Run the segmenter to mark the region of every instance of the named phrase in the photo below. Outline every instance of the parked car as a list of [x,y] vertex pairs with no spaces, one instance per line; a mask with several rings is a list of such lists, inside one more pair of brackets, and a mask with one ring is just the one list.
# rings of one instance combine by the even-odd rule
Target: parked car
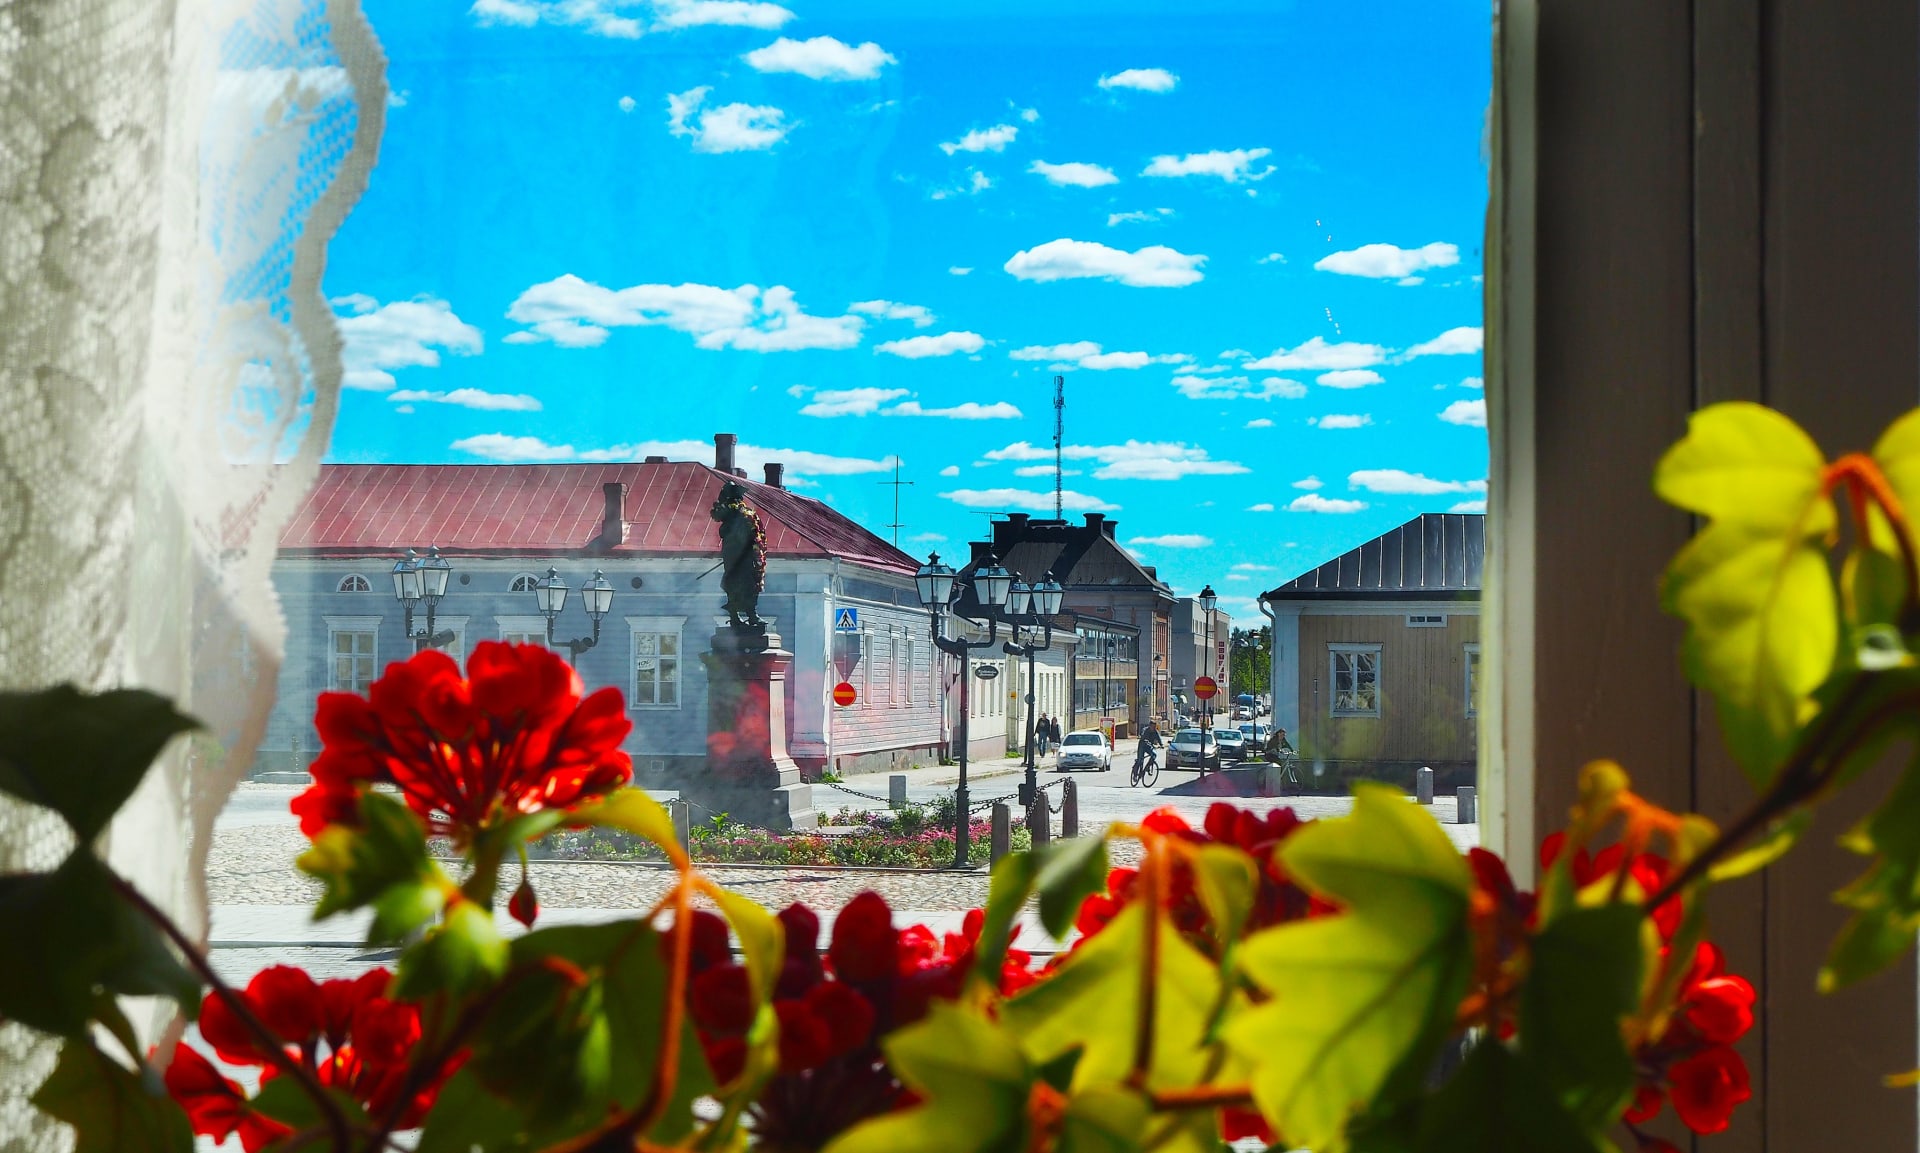
[[1262,722],[1246,721],[1237,726],[1246,741],[1250,753],[1264,749],[1272,733],[1272,725]]
[[1209,768],[1216,769],[1220,768],[1220,751],[1213,731],[1196,728],[1182,728],[1175,735],[1168,748],[1169,767],[1192,766],[1204,770]]
[[1239,762],[1246,760],[1248,749],[1244,736],[1238,728],[1222,727],[1213,732],[1219,751],[1219,757],[1222,762]]
[[1254,714],[1252,706],[1248,705],[1238,705],[1233,709],[1232,719],[1237,720],[1249,720],[1253,718]]
[[1088,769],[1102,772],[1112,767],[1112,749],[1101,730],[1077,730],[1067,733],[1063,738],[1056,761],[1056,767],[1061,770],[1076,769]]

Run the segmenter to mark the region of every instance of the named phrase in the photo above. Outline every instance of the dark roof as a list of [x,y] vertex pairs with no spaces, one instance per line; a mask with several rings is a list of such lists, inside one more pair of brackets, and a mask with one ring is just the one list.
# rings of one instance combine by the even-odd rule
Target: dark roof
[[1037,520],[1020,513],[992,522],[992,542],[974,542],[969,567],[990,549],[1004,567],[1028,580],[1037,582],[1050,572],[1068,590],[1096,588],[1145,588],[1170,597],[1170,587],[1151,569],[1143,565],[1115,539],[1115,523],[1098,514],[1088,515],[1083,525],[1060,520]]
[[1263,594],[1268,600],[1380,597],[1386,599],[1476,599],[1480,592],[1485,551],[1484,514],[1423,514]]
[[[601,555],[719,555],[718,533],[709,511],[723,484],[732,479],[746,490],[748,503],[760,513],[770,557],[833,557],[901,573],[913,573],[920,563],[825,504],[782,488],[727,474],[695,461],[644,463],[485,465],[321,465],[318,480],[280,538],[283,551],[313,555],[382,555],[432,545],[453,556],[582,553]],[[606,503],[604,484],[625,483],[623,541],[606,548],[601,539]]]

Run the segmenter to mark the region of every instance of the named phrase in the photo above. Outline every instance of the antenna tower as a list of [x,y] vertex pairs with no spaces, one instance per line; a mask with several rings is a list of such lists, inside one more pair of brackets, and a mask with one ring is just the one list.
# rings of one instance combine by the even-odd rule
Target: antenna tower
[[882,485],[893,487],[893,522],[885,526],[893,529],[893,545],[898,548],[899,531],[902,526],[899,508],[900,488],[904,486],[913,486],[915,482],[901,481],[900,476],[901,458],[895,455],[894,478],[890,481],[876,482]]
[[1054,442],[1056,462],[1055,520],[1064,519],[1063,506],[1063,438],[1064,416],[1064,377],[1060,375],[1054,376],[1055,394],[1053,405],[1056,418],[1055,423]]

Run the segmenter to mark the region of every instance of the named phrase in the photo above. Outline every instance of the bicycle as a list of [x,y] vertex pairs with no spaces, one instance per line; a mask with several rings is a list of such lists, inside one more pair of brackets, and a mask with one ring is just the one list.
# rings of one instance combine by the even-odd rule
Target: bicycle
[[1279,789],[1279,795],[1286,796],[1289,783],[1296,793],[1304,793],[1304,788],[1299,769],[1299,761],[1295,751],[1288,749],[1280,752],[1275,763],[1275,774]]
[[1156,783],[1159,770],[1159,762],[1157,751],[1150,746],[1146,749],[1144,758],[1137,758],[1130,772],[1130,787],[1152,787]]

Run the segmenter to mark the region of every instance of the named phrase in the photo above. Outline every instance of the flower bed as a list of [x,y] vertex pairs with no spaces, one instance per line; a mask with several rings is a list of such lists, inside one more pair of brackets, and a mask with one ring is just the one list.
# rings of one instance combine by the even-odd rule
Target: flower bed
[[[950,814],[946,824],[939,823],[937,811],[911,805],[903,810],[884,814],[846,810],[822,818],[824,827],[861,830],[842,833],[780,833],[727,821],[724,814],[691,829],[691,857],[709,863],[749,863],[801,866],[851,866],[905,868],[940,868],[952,866],[955,850]],[[545,859],[595,861],[645,860],[666,861],[665,855],[648,840],[615,830],[591,828],[557,832],[543,843]],[[970,863],[989,863],[991,826],[987,820],[970,821]],[[1032,841],[1021,819],[1014,819],[1012,849],[1025,852]]]

